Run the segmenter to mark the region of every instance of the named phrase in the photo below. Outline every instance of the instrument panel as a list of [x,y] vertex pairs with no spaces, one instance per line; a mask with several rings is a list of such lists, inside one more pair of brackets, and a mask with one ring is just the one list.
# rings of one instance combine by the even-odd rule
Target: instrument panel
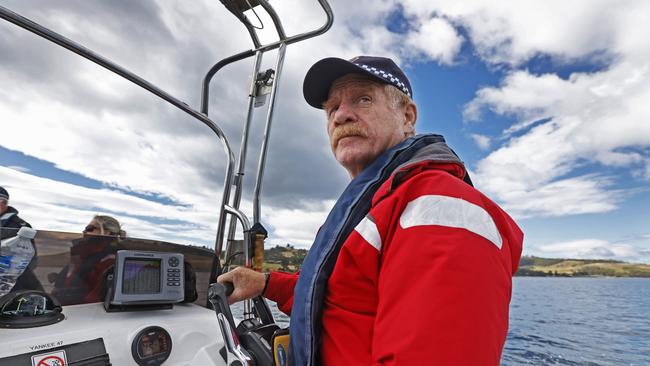
[[152,326],[144,329],[137,334],[132,343],[131,352],[136,363],[140,366],[157,366],[161,365],[167,360],[171,353],[172,347],[172,340],[170,335],[164,328],[157,326]]

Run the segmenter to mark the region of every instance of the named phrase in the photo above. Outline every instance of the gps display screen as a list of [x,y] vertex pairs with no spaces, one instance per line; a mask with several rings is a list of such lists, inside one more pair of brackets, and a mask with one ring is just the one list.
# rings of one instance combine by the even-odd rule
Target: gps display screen
[[124,261],[124,267],[122,289],[123,294],[152,294],[161,292],[161,259],[156,259],[126,258]]

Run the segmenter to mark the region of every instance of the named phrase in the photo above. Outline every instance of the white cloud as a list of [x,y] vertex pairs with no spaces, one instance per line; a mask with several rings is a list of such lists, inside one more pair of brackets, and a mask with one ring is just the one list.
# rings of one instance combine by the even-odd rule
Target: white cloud
[[[516,4],[471,2],[460,4],[444,2],[429,6],[468,28],[470,39],[486,62],[507,64],[515,66],[497,86],[486,86],[477,91],[474,99],[465,106],[464,115],[467,120],[480,120],[485,109],[513,119],[517,122],[503,133],[504,145],[479,162],[475,182],[509,207],[517,207],[517,216],[524,217],[610,211],[617,208],[622,197],[611,189],[616,186],[616,180],[624,177],[597,175],[570,177],[580,168],[590,164],[630,168],[632,178],[644,175],[647,153],[629,149],[650,146],[650,60],[647,47],[640,47],[641,35],[650,32],[650,24],[641,20],[639,14],[648,11],[649,3],[625,2],[626,6],[605,1],[565,3],[552,1],[543,3],[523,1]],[[516,67],[536,55],[547,55],[560,64],[580,59],[609,66],[593,72],[574,72],[567,79],[553,73],[537,74]],[[556,14],[548,18],[544,14]]]
[[645,162],[645,167],[643,172],[643,176],[646,180],[650,180],[650,159],[647,159]]
[[[11,205],[18,209],[22,218],[26,220],[37,229],[80,232],[95,214],[108,214],[118,219],[129,236],[211,246],[214,244],[218,214],[215,204],[195,205],[189,207],[182,205],[161,203],[154,200],[129,195],[117,190],[88,188],[38,177],[8,168],[0,167],[0,180],[11,195]],[[306,202],[302,209],[292,209],[267,205],[262,209],[263,221],[272,235],[268,241],[273,244],[282,244],[289,243],[302,247],[309,247],[318,229],[325,219],[335,201],[314,202]],[[241,208],[252,207],[251,202],[243,200]]]
[[577,178],[561,179],[545,184],[541,184],[533,188],[506,190],[508,186],[515,188],[515,184],[508,184],[506,176],[489,182],[495,184],[504,183],[499,187],[481,186],[481,188],[489,191],[502,192],[499,197],[504,201],[504,208],[511,214],[520,218],[564,216],[594,213],[604,213],[616,209],[618,204],[623,198],[623,192],[611,191],[607,189],[611,184],[608,180],[597,176],[581,176]]
[[552,257],[583,259],[602,259],[619,260],[635,262],[648,262],[650,257],[632,245],[628,244],[612,243],[604,240],[596,239],[580,239],[569,241],[552,243],[539,246],[538,254],[543,256]]
[[566,62],[606,50],[617,51],[619,45],[638,46],[643,37],[639,31],[648,26],[643,23],[641,14],[646,11],[648,4],[632,0],[622,1],[603,0],[599,1],[583,0],[568,3],[558,0],[540,2],[531,0],[513,2],[505,0],[495,1],[472,0],[466,1],[443,0],[432,2],[413,0],[404,0],[403,4],[407,15],[418,18],[429,17],[433,14],[441,15],[466,28],[480,56],[489,62],[517,65],[539,54],[546,54]]
[[502,87],[485,87],[477,91],[475,98],[465,106],[464,113],[465,118],[469,120],[480,120],[482,108],[488,107],[496,113],[517,115],[519,118],[534,119],[549,117],[546,113],[551,113],[555,110],[547,107],[560,104],[569,96],[573,94],[572,85],[567,81],[563,80],[554,74],[547,74],[539,76],[532,75],[525,71],[517,71],[508,75],[502,82]]
[[485,150],[489,148],[491,143],[491,138],[488,136],[477,134],[471,134],[470,136],[481,150]]
[[[206,185],[207,191],[186,191],[184,187],[193,185],[202,174],[197,170],[203,167],[215,170],[220,167],[215,163],[197,166],[201,156],[214,156],[223,161],[223,155],[216,143],[207,136],[178,136],[155,133],[147,130],[148,124],[138,113],[107,111],[96,114],[78,110],[36,95],[28,102],[15,106],[0,101],[0,112],[7,120],[22,121],[11,126],[3,143],[6,148],[20,151],[31,156],[41,157],[53,162],[61,169],[82,174],[87,177],[120,187],[142,192],[160,193],[182,201],[197,198],[209,199],[218,195],[220,184]],[[177,123],[189,123],[193,121],[181,120]],[[133,125],[134,121],[142,120],[141,124]]]
[[[27,174],[6,168],[0,166],[0,178],[5,186],[11,193],[11,205],[18,209],[22,217],[38,229],[42,229],[80,232],[95,214],[102,213],[113,215],[121,222],[130,236],[142,236],[168,240],[186,240],[190,238],[209,242],[210,232],[214,232],[215,212],[211,213],[183,206],[164,204],[125,194],[116,190],[87,188]],[[175,220],[181,222],[176,225],[152,225],[152,221],[157,220]],[[186,232],[178,229],[190,227],[193,232]]]
[[285,241],[304,248],[310,247],[320,226],[323,224],[330,210],[334,205],[335,201],[331,200],[320,202],[312,202],[308,207],[301,209],[271,208],[265,216],[265,220],[274,230],[275,236],[273,239],[274,242],[281,244]]
[[443,64],[449,65],[453,63],[455,57],[459,52],[463,41],[463,37],[459,35],[453,26],[447,20],[437,17],[422,20],[422,24],[417,27],[405,37],[408,44],[407,53],[412,53],[416,55],[422,54],[428,59],[437,61]]
[[644,160],[642,155],[638,153],[634,152],[626,153],[614,151],[598,151],[595,159],[605,165],[614,166],[627,166],[636,164],[641,162]]
[[11,169],[25,173],[27,173],[31,170],[30,169],[22,166],[8,166],[7,168]]
[[[508,206],[519,204],[507,198],[513,185],[517,187],[523,194],[515,199],[529,201],[545,198],[536,194],[548,184],[550,189],[564,175],[589,162],[611,166],[631,166],[641,171],[640,163],[647,159],[637,152],[621,152],[617,150],[650,145],[650,108],[646,102],[650,96],[650,75],[645,67],[630,69],[625,65],[617,65],[606,71],[589,74],[575,73],[567,80],[563,80],[554,75],[535,76],[525,72],[516,72],[507,77],[499,88],[485,88],[478,91],[477,96],[466,108],[467,115],[475,118],[478,110],[487,107],[500,114],[513,116],[521,121],[542,120],[529,130],[522,126],[523,135],[510,138],[505,145],[478,163],[477,180],[481,186],[485,186]],[[566,205],[552,214],[576,212],[585,212],[584,207],[593,207],[595,212],[602,212],[604,206],[614,210],[615,202],[602,184],[594,187],[590,206],[579,200],[580,205],[567,209]],[[571,202],[575,197],[573,190],[556,192]],[[501,184],[506,175],[509,181],[505,184]],[[533,215],[534,211],[522,214]]]

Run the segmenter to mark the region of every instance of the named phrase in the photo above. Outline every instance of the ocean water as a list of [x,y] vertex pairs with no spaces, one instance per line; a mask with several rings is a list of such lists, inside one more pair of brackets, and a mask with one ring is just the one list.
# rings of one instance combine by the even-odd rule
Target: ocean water
[[[509,332],[503,353],[501,365],[530,365],[643,366],[650,365],[650,279],[620,278],[582,278],[514,277]],[[290,319],[271,304],[277,323],[287,327]],[[232,310],[236,318],[242,315],[242,307],[237,304]]]
[[509,332],[502,358],[502,365],[588,365],[592,366],[619,365],[650,365],[650,279],[624,278],[555,278],[515,277],[513,283]]

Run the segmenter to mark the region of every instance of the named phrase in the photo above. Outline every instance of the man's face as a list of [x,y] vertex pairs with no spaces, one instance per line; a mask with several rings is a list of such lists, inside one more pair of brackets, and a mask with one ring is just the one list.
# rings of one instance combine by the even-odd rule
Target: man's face
[[332,150],[338,162],[345,167],[353,178],[356,176],[386,150],[402,141],[413,131],[415,118],[406,113],[411,106],[396,106],[392,98],[385,90],[384,84],[377,83],[361,76],[350,74],[336,80],[331,88],[328,100],[323,104],[328,120],[328,133]]
[[0,199],[0,214],[3,214],[7,209],[7,205],[8,207],[7,201],[3,199]]

